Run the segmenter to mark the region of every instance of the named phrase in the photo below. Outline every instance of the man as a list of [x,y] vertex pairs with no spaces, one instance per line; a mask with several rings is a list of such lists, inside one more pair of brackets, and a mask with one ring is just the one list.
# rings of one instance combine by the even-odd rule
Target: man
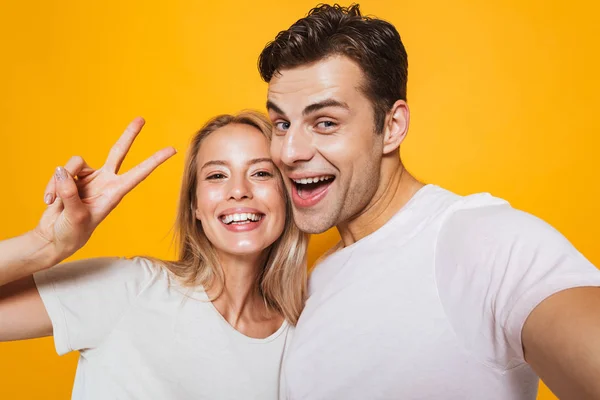
[[384,21],[362,17],[358,6],[344,7],[324,5],[314,9],[267,45],[259,59],[260,74],[269,83],[267,109],[274,126],[271,154],[284,175],[293,204],[295,220],[302,230],[315,234],[336,226],[342,238],[341,246],[316,266],[309,284],[309,298],[288,351],[282,378],[282,396],[291,399],[535,399],[539,375],[560,398],[584,399],[600,397],[600,273],[564,237],[539,219],[514,209],[504,201],[484,194],[461,197],[438,187],[419,182],[403,167],[398,150],[409,129],[409,110],[406,102],[407,56],[396,28]]

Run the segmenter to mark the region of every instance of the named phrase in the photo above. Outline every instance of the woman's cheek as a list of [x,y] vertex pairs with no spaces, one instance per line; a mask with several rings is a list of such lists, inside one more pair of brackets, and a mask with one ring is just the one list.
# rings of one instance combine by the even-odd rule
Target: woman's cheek
[[255,191],[256,195],[255,198],[259,197],[258,193],[260,193],[261,202],[264,203],[270,213],[272,218],[270,219],[271,223],[272,234],[275,235],[275,241],[282,233],[285,225],[286,209],[285,195],[282,188],[282,185],[272,180],[268,185],[265,185]]
[[197,202],[196,206],[197,212],[197,217],[202,220],[206,217],[213,215],[216,211],[216,209],[220,202],[224,200],[223,191],[215,187],[211,187],[211,185],[207,185],[205,186],[199,186],[196,194]]
[[285,213],[285,201],[282,190],[277,182],[272,181],[270,182],[255,186],[254,191],[254,195],[255,199],[259,199],[269,208],[271,212],[278,211],[282,206]]
[[197,195],[198,200],[204,203],[215,203],[224,200],[224,192],[223,188],[212,185],[206,185],[204,186],[200,186]]

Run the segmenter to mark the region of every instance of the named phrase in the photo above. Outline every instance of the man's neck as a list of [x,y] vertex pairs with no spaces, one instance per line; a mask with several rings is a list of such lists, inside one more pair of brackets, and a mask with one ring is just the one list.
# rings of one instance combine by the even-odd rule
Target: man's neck
[[404,167],[399,159],[393,159],[388,157],[382,160],[382,164],[380,180],[378,188],[375,194],[369,203],[357,216],[346,222],[337,226],[338,231],[341,237],[344,247],[348,246],[363,238],[379,229],[396,214],[399,210],[403,208],[418,190],[424,186],[421,182],[417,181]]

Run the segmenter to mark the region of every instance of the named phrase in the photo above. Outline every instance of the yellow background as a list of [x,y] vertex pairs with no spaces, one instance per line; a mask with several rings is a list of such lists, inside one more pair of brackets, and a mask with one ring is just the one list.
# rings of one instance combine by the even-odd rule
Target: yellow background
[[[265,43],[315,5],[313,1],[264,0],[229,2],[181,1],[66,1],[3,2],[0,13],[0,147],[1,196],[0,239],[13,236],[33,227],[43,209],[43,190],[55,167],[77,153],[94,166],[100,166],[109,147],[130,119],[139,114],[149,121],[124,167],[130,167],[165,144],[184,150],[191,134],[211,115],[248,108],[264,109],[266,87],[256,71],[257,57]],[[600,148],[600,80],[598,76],[600,27],[598,1],[424,1],[420,0],[390,1],[364,0],[363,11],[386,19],[397,25],[409,53],[409,99],[413,123],[402,153],[408,168],[420,178],[463,194],[485,190],[511,201],[513,205],[542,217],[564,233],[591,261],[600,266],[599,169],[594,158]],[[109,217],[77,257],[147,254],[164,257],[171,255],[170,236],[183,161],[181,153],[132,193]],[[0,399],[65,399],[69,396],[78,355],[55,356],[51,338],[26,342],[0,344]],[[310,257],[311,261],[336,240],[336,233],[328,233],[312,240]],[[542,387],[539,399],[552,399],[552,395]]]

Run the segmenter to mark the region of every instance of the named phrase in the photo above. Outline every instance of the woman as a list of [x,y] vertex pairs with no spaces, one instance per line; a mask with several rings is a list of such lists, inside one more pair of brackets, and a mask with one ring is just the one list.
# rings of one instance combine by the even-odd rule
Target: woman
[[123,175],[117,175],[121,163],[143,125],[143,119],[134,120],[110,152],[105,165],[94,171],[80,157],[72,158],[64,168],[59,167],[47,188],[45,200],[49,205],[36,229],[21,236],[0,242],[0,340],[15,340],[53,335],[58,354],[77,351],[81,354],[72,397],[76,399],[276,399],[278,392],[279,368],[290,330],[297,320],[304,302],[306,275],[304,264],[306,239],[293,224],[281,178],[269,155],[270,123],[258,113],[248,112],[233,116],[219,116],[208,122],[193,138],[186,160],[177,220],[179,259],[173,262],[141,258],[128,259],[104,258],[85,260],[54,266],[80,249],[98,225],[128,192],[176,152],[171,148],[164,149]]

